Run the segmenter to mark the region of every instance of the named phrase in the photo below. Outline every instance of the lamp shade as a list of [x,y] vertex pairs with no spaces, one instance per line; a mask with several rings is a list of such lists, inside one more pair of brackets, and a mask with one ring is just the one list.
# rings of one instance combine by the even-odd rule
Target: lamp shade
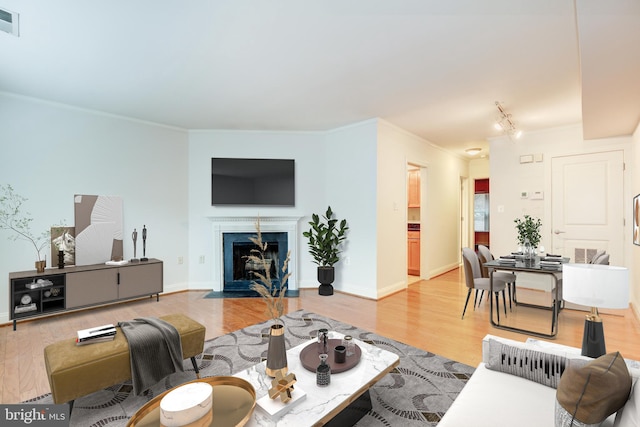
[[562,274],[563,299],[570,302],[587,306],[601,308],[624,309],[628,307],[629,301],[629,276],[628,269],[623,267],[595,264],[573,264],[569,263],[563,265]]

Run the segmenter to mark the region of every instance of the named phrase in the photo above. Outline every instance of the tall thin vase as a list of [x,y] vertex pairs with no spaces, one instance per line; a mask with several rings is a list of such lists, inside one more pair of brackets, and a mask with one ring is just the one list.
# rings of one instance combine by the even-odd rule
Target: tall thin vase
[[271,326],[270,331],[269,342],[267,354],[266,369],[266,374],[271,377],[275,377],[279,370],[283,376],[288,372],[286,351],[284,335],[284,326],[279,324]]

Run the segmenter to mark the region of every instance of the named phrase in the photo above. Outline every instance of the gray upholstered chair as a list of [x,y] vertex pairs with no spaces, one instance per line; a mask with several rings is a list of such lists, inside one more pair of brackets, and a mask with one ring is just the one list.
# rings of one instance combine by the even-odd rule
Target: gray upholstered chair
[[592,263],[594,264],[609,265],[609,261],[610,255],[605,253],[603,253],[603,254],[593,260]]
[[[502,271],[494,271],[493,277],[494,281],[494,288],[497,283],[503,282],[506,286],[509,296],[509,304],[510,312],[512,309],[512,302],[516,297],[515,293],[516,285],[516,275],[513,273]],[[485,263],[493,261],[494,258],[488,247],[483,245],[478,245],[478,255],[481,266],[482,277],[490,278],[490,274],[488,270],[484,265]]]
[[606,251],[604,250],[598,250],[594,256],[587,263],[596,264],[596,260],[597,260],[604,255]]
[[[468,291],[462,315],[463,320],[472,290],[475,290],[474,303],[474,311],[476,307],[478,299],[478,290],[484,291],[490,289],[490,279],[482,277],[480,264],[476,252],[469,248],[463,248],[462,251],[465,280]],[[497,311],[498,323],[500,318],[499,309],[499,298],[498,294],[502,291],[504,310],[506,316],[506,311],[505,282],[498,282],[494,281],[494,290]]]

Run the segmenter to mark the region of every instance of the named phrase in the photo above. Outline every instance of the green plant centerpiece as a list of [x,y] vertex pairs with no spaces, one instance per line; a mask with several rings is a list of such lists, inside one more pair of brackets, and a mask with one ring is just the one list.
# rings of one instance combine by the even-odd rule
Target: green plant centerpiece
[[30,213],[25,211],[23,205],[28,199],[16,193],[12,186],[8,184],[6,185],[0,185],[0,229],[8,230],[15,233],[7,237],[11,240],[21,240],[26,241],[32,245],[36,251],[37,255],[36,268],[39,272],[43,272],[46,264],[46,259],[42,259],[41,252],[50,242],[50,231],[48,230],[36,235],[31,229],[31,224],[33,219]]
[[516,229],[518,234],[517,239],[518,244],[523,247],[527,241],[528,241],[534,250],[538,248],[541,238],[540,230],[542,225],[540,218],[534,218],[528,215],[524,215],[523,219],[518,217],[514,221],[516,225]]
[[307,237],[308,241],[309,252],[313,258],[313,262],[318,265],[317,273],[320,285],[319,290],[319,295],[333,295],[333,283],[335,276],[334,264],[338,262],[342,244],[346,238],[346,233],[349,228],[346,219],[339,220],[334,217],[334,213],[329,205],[325,214],[321,217],[317,214],[312,214],[312,221],[308,222],[311,227],[308,231],[303,232],[303,236]]
[[265,256],[268,248],[268,242],[263,243],[259,217],[255,224],[257,235],[249,238],[257,247],[250,250],[247,260],[254,265],[261,267],[252,272],[258,279],[251,282],[250,288],[258,293],[266,301],[266,314],[275,322],[270,326],[269,343],[267,352],[266,371],[267,375],[274,377],[280,372],[284,377],[288,370],[284,334],[284,324],[281,318],[284,311],[284,299],[290,274],[288,267],[290,259],[290,251],[288,251],[280,271],[276,267],[275,271],[276,277],[272,277],[272,260]]

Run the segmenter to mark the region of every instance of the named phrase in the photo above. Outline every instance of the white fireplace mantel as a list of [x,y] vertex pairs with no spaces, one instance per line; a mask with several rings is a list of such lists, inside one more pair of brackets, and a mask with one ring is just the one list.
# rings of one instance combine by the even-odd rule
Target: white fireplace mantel
[[[223,233],[247,233],[256,232],[256,223],[258,217],[217,217],[209,217],[212,223],[213,252],[212,256],[213,272],[212,276],[213,280],[213,291],[221,292],[223,289],[224,278],[223,257]],[[298,226],[299,220],[303,217],[295,216],[261,217],[259,216],[261,232],[286,232],[288,248],[290,252],[289,270],[291,275],[288,280],[288,289],[293,290],[298,290],[297,276],[296,271],[298,264]]]

